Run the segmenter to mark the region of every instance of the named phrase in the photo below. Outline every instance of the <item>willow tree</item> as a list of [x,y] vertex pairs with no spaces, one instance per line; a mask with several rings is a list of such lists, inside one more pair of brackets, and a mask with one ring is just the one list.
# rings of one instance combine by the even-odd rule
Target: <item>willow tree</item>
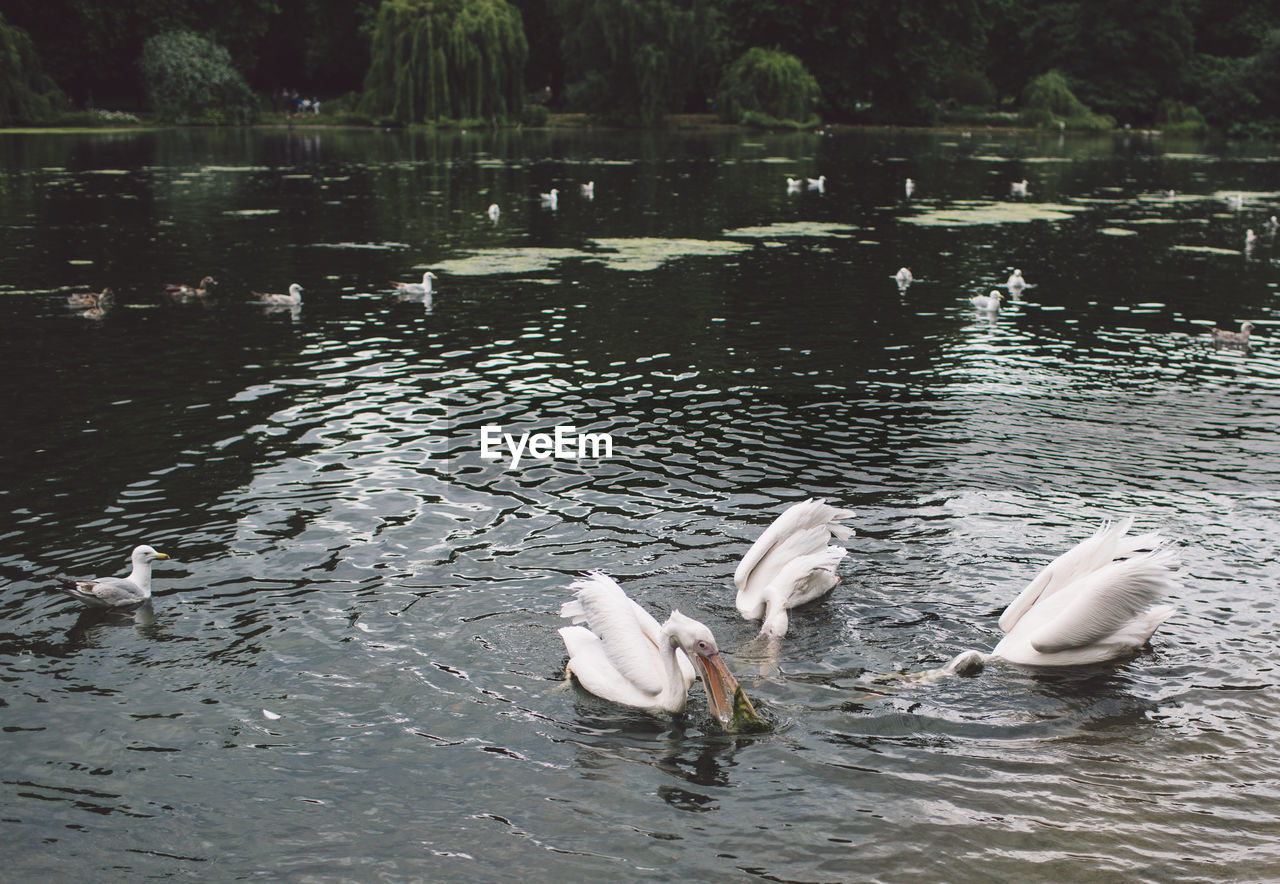
[[39,57],[28,34],[21,28],[7,24],[0,14],[0,124],[7,125],[18,122],[38,122],[53,116],[65,103],[65,98],[53,80],[43,72]]
[[364,83],[363,107],[367,114],[411,123],[450,118],[504,119],[518,114],[522,105],[523,74],[528,48],[519,11],[504,0],[384,0],[376,16],[371,47],[371,64]]
[[745,122],[763,125],[817,125],[816,107],[820,96],[819,84],[797,57],[781,50],[753,47],[726,69],[718,94],[719,114],[734,122]]

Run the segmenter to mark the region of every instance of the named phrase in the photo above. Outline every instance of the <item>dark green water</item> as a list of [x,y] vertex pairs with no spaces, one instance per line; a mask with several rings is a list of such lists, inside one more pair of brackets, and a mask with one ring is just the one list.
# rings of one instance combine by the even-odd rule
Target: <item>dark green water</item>
[[[851,135],[462,134],[438,139],[387,133],[191,132],[0,136],[0,429],[0,728],[0,858],[12,880],[550,880],[762,877],[787,881],[1267,879],[1280,859],[1275,841],[1280,473],[1277,243],[1262,227],[1280,208],[1280,155],[1126,137]],[[872,674],[934,668],[964,648],[994,646],[997,614],[1041,566],[1113,515],[1173,538],[1183,561],[1178,609],[1139,658],[1116,667],[1040,675],[994,665],[980,676],[868,694]],[[573,577],[603,568],[655,614],[678,608],[710,625],[751,695],[779,724],[769,735],[733,740],[712,728],[699,687],[685,716],[663,720],[613,707],[564,685],[558,611]],[[750,542],[787,503],[822,495],[859,512],[840,587],[794,616],[775,673],[746,652],[756,628],[734,611],[731,575]],[[142,541],[174,556],[156,567],[156,599],[134,619],[85,612],[50,590],[52,573],[119,574]],[[481,457],[482,428],[547,431],[562,424],[614,437],[611,460],[505,462]],[[1017,266],[1032,285],[992,318],[968,304]],[[1203,330],[1248,319],[1256,324],[1253,350],[1213,349]],[[68,292],[112,287],[117,304],[97,319],[67,308]],[[203,303],[171,304],[162,287],[211,275],[220,283]],[[306,289],[300,309],[269,309],[248,301],[296,282]],[[389,294],[430,267],[439,274],[430,304]],[[785,177],[822,175],[826,191],[786,192]],[[905,264],[919,280],[901,294],[891,275]],[[1031,196],[1011,202],[1008,183],[1027,178]],[[554,213],[537,199],[553,186],[561,192]],[[1245,229],[1264,234],[1246,255]]]

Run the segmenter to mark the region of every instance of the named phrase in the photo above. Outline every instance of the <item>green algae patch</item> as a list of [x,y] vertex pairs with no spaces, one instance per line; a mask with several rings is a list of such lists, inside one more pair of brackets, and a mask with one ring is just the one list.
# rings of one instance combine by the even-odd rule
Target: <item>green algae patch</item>
[[1198,245],[1175,245],[1170,248],[1175,251],[1205,254],[1212,254],[1237,256],[1241,254],[1240,250]]
[[1042,221],[1053,222],[1069,220],[1073,214],[1085,210],[1083,206],[1049,203],[965,201],[902,218],[903,222],[920,226],[957,227]]
[[445,260],[430,266],[436,270],[455,276],[485,276],[505,274],[524,275],[549,271],[564,260],[583,257],[587,254],[577,249],[563,248],[500,248],[477,251],[467,256]]
[[1121,237],[1134,236],[1138,235],[1136,231],[1115,227],[1107,227],[1098,229],[1098,233],[1109,236]]
[[738,228],[724,231],[726,237],[759,239],[810,237],[837,237],[852,236],[859,228],[845,224],[837,223],[796,221],[798,222],[780,222],[769,225]]
[[583,253],[588,260],[599,262],[612,269],[633,272],[641,272],[653,270],[670,261],[688,257],[727,257],[752,248],[749,244],[720,240],[645,238],[603,238],[590,240],[592,245],[605,251]]

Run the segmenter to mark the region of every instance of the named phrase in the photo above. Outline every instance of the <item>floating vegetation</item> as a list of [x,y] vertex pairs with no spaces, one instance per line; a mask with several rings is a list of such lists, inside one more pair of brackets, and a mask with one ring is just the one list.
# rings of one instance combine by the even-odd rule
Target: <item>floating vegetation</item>
[[603,263],[610,268],[623,271],[640,272],[653,270],[672,260],[688,257],[731,255],[752,248],[748,244],[733,242],[692,239],[638,238],[606,238],[590,240],[595,247],[608,250],[604,253],[585,253],[589,259]]
[[503,274],[526,274],[549,271],[557,264],[565,260],[584,257],[587,253],[580,250],[567,248],[501,248],[477,251],[465,257],[450,259],[430,265],[435,269],[447,274],[459,276],[485,276]]
[[1183,245],[1179,244],[1171,247],[1173,250],[1186,252],[1208,254],[1235,255],[1241,254],[1240,250],[1198,245]]
[[1119,237],[1134,236],[1138,235],[1136,231],[1114,227],[1105,227],[1098,230],[1099,233],[1105,235]]
[[337,242],[333,243],[313,243],[311,247],[320,248],[349,249],[386,250],[406,249],[409,248],[408,244],[395,242],[368,243],[350,242]]
[[1073,213],[1085,210],[1083,206],[1047,203],[964,201],[941,208],[902,218],[904,222],[920,226],[936,226],[951,227],[1043,221],[1053,222],[1069,220]]
[[234,216],[254,216],[279,214],[281,210],[277,208],[269,208],[265,209],[253,209],[231,210],[225,210],[222,214]]
[[769,225],[738,228],[725,231],[724,235],[730,237],[763,239],[793,237],[813,237],[850,236],[859,229],[848,224],[825,222],[800,222],[780,222]]

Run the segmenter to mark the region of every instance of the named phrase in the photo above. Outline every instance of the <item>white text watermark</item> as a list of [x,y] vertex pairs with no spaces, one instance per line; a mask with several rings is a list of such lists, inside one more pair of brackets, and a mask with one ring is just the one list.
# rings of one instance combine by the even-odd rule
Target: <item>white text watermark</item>
[[607,433],[578,433],[576,427],[569,425],[556,426],[552,432],[524,433],[517,437],[503,432],[500,426],[483,426],[481,432],[481,457],[487,459],[501,459],[505,454],[509,454],[512,468],[517,468],[522,459],[541,460],[554,460],[607,459],[613,456],[613,437]]

